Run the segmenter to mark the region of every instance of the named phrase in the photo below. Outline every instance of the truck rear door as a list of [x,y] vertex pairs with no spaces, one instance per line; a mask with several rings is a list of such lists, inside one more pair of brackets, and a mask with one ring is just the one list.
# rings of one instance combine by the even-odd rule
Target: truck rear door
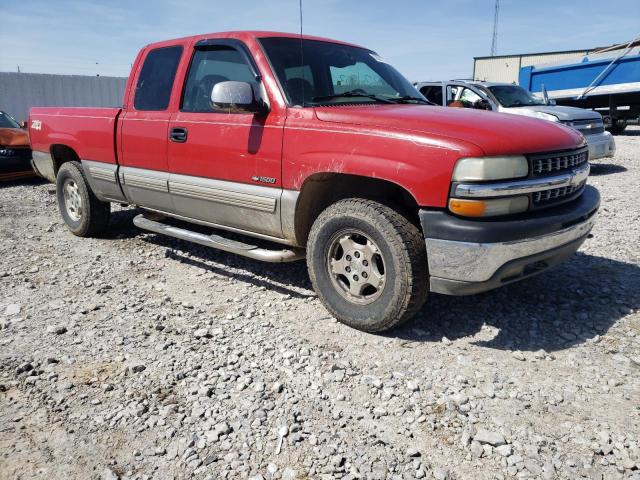
[[169,212],[174,211],[168,188],[168,166],[167,149],[169,130],[169,121],[171,116],[170,101],[177,71],[184,48],[180,45],[168,45],[148,50],[142,53],[141,62],[137,62],[138,70],[130,74],[135,76],[130,84],[131,91],[126,101],[124,113],[121,117],[120,132],[120,174],[123,190],[131,202],[147,207]]

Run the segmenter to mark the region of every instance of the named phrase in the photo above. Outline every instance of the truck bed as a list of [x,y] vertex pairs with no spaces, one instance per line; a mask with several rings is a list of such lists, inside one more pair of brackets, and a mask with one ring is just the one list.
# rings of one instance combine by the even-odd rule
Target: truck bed
[[91,160],[113,164],[117,163],[117,158],[115,146],[115,133],[121,108],[91,108],[47,107],[35,107],[31,109],[28,123],[32,149],[41,152],[51,152],[53,147],[59,144],[72,148],[82,160]]

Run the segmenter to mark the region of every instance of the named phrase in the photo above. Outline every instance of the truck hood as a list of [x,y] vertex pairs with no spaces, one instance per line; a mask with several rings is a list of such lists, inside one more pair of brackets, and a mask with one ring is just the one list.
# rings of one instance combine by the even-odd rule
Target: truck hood
[[315,112],[320,121],[360,126],[369,130],[410,133],[437,142],[447,144],[452,148],[470,143],[481,149],[485,155],[501,155],[530,153],[577,148],[584,140],[580,133],[567,127],[547,121],[525,117],[477,110],[418,105],[356,105],[346,106],[316,107]]
[[544,105],[539,105],[535,106],[517,107],[507,108],[501,111],[505,113],[515,114],[519,115],[530,116],[535,112],[541,112],[554,115],[561,121],[584,120],[601,120],[601,115],[597,112],[590,110],[580,108],[564,106]]
[[29,147],[29,138],[28,134],[25,130],[16,128],[0,128],[0,146],[11,147]]

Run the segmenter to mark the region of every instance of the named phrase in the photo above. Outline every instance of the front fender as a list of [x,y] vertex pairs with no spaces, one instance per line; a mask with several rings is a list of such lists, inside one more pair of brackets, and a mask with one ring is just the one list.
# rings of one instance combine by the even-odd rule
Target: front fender
[[283,185],[285,189],[299,190],[309,177],[321,173],[349,174],[385,180],[401,187],[412,195],[418,206],[445,207],[448,195],[452,171],[456,160],[462,156],[461,151],[434,144],[423,144],[392,136],[366,136],[356,133],[313,131],[299,130],[295,132],[285,133],[283,164]]

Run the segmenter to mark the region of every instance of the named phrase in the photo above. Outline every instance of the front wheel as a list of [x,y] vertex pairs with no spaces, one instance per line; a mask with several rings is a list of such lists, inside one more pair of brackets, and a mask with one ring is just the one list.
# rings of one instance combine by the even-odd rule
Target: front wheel
[[311,281],[323,304],[339,321],[357,329],[370,332],[380,332],[397,326],[412,317],[423,304],[428,294],[428,269],[424,239],[418,228],[398,212],[378,202],[362,199],[347,199],[335,203],[322,212],[312,226],[307,245],[307,262]]
[[59,210],[67,226],[72,233],[81,237],[88,237],[98,235],[106,230],[110,216],[110,203],[100,201],[91,190],[81,166],[78,162],[73,161],[64,163],[59,169],[56,179],[56,191]]

